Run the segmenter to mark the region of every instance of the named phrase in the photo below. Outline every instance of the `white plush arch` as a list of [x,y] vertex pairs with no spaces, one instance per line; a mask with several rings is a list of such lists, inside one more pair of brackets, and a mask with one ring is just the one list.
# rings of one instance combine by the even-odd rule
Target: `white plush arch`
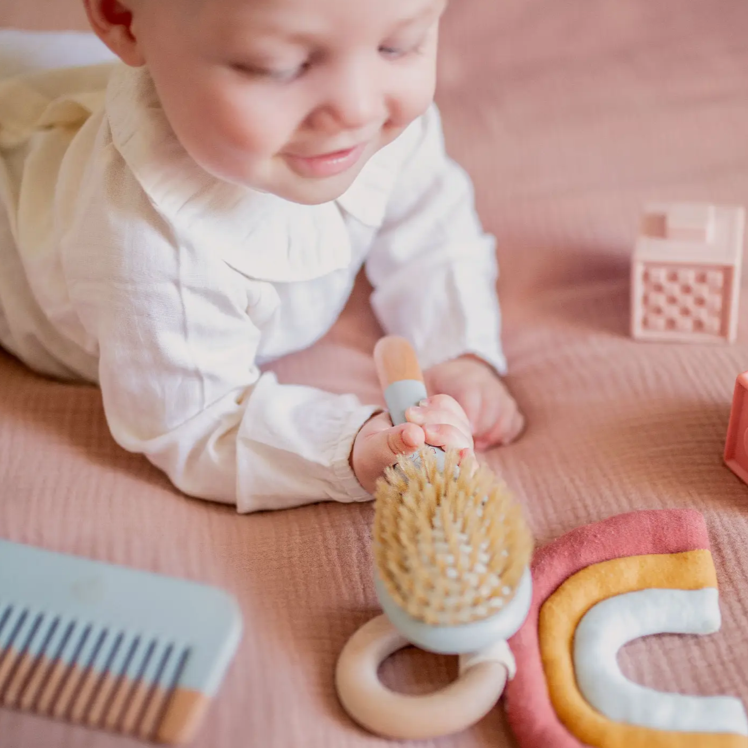
[[584,615],[575,632],[574,645],[574,666],[579,689],[590,705],[612,720],[638,726],[671,731],[717,733],[735,733],[748,736],[748,719],[742,703],[738,698],[720,696],[701,697],[662,692],[633,683],[622,674],[617,661],[617,653],[626,643],[641,637],[660,633],[709,634],[720,629],[721,620],[716,587],[697,590],[650,589],[614,596],[595,605]]

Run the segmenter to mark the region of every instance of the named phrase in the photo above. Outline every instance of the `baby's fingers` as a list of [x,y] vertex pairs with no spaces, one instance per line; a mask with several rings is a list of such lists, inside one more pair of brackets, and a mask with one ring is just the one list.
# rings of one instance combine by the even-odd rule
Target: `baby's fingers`
[[477,451],[483,451],[497,445],[506,445],[512,442],[518,438],[524,430],[525,426],[525,418],[515,403],[512,407],[508,408],[496,422],[493,428],[486,434],[482,434],[475,439],[476,447]]
[[448,398],[451,403],[445,406],[446,401],[440,398],[447,396],[437,396],[441,399],[436,404],[429,400],[427,405],[408,408],[406,412],[406,417],[409,422],[423,426],[438,424],[449,424],[468,434],[472,434],[470,424],[464,411],[452,398]]
[[387,448],[385,452],[384,460],[389,464],[399,455],[404,454],[410,454],[423,445],[423,430],[413,424],[403,424],[385,431]]
[[473,446],[473,440],[469,433],[466,433],[461,429],[449,424],[439,423],[441,424],[430,424],[423,427],[427,444],[445,449],[455,449],[459,451],[466,450],[472,450]]
[[447,410],[460,417],[465,417],[465,411],[458,401],[450,395],[444,394],[443,393],[434,395],[426,399],[425,401],[428,406],[442,410]]
[[399,456],[411,454],[424,445],[425,435],[421,427],[409,423],[392,426],[388,414],[381,414],[369,420],[361,429],[355,438],[350,459],[354,473],[362,487],[372,494],[375,489],[376,482],[386,468],[396,462]]
[[503,440],[503,444],[509,444],[519,437],[524,430],[525,426],[525,419],[522,413],[518,410],[516,410],[507,424]]

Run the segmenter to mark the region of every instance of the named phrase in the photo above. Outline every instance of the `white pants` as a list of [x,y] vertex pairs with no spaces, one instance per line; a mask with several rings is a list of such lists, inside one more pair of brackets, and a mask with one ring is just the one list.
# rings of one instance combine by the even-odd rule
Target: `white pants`
[[[33,32],[5,29],[0,29],[0,79],[50,69],[95,64],[112,61],[115,57],[94,34],[78,32]],[[34,345],[34,341],[28,340],[21,344],[12,334],[4,309],[9,309],[12,303],[25,303],[21,299],[28,298],[28,294],[18,294],[19,289],[26,283],[21,265],[12,246],[13,239],[7,215],[4,210],[0,209],[0,297],[0,346],[22,359],[24,344]],[[50,360],[49,367],[44,373],[65,378],[70,374],[59,363]],[[26,312],[33,317],[41,313],[37,308]]]

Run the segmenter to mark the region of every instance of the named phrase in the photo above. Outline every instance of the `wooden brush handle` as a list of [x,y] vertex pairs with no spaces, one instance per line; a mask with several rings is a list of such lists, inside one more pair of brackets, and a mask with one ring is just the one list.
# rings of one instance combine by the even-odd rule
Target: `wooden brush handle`
[[392,335],[381,338],[376,344],[373,355],[381,387],[383,392],[394,382],[406,380],[424,381],[415,351],[407,339]]
[[378,341],[374,350],[374,359],[381,387],[394,425],[406,422],[404,411],[409,407],[415,405],[427,396],[424,380],[416,354],[410,343],[404,338],[396,336],[385,336]]

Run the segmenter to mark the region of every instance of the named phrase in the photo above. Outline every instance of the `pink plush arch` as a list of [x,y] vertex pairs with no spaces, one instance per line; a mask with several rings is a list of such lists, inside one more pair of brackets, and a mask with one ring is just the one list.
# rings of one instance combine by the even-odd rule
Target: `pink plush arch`
[[602,521],[575,529],[537,551],[532,564],[534,591],[530,611],[523,627],[509,642],[517,662],[517,676],[508,684],[505,694],[508,719],[519,744],[524,748],[579,748],[584,745],[564,727],[552,707],[539,654],[538,633],[538,615],[543,602],[569,577],[589,565],[621,557],[656,553],[667,554],[695,550],[709,550],[709,543],[705,523],[701,514],[694,510],[650,510],[618,515]]

